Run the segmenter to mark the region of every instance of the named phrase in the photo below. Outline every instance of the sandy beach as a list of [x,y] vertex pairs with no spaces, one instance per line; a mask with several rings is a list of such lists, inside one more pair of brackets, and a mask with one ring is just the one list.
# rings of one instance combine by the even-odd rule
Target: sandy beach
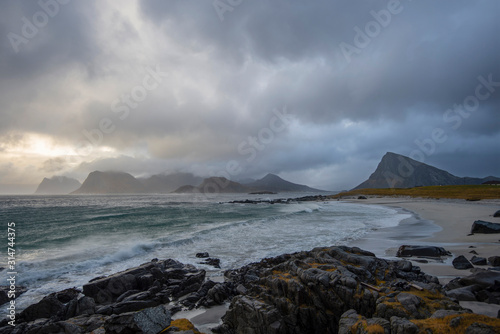
[[[429,263],[421,263],[411,259],[414,264],[420,266],[422,270],[439,278],[441,284],[446,284],[453,278],[471,275],[471,270],[458,270],[453,267],[452,260],[459,255],[463,255],[470,260],[475,254],[470,252],[475,251],[481,257],[500,256],[500,234],[479,234],[469,235],[473,221],[478,220],[500,223],[500,219],[492,216],[500,207],[500,200],[485,200],[474,202],[459,200],[408,198],[371,197],[365,200],[348,200],[352,202],[387,206],[412,213],[413,217],[401,222],[399,226],[380,230],[368,235],[365,239],[352,243],[360,247],[374,252],[378,256],[391,258],[395,256],[398,247],[404,244],[415,245],[431,245],[443,247],[454,255],[440,262],[429,260]],[[491,316],[496,316],[500,306],[491,304],[471,302],[461,302],[463,306],[473,309],[473,311]],[[490,266],[476,266],[476,268],[486,269]]]

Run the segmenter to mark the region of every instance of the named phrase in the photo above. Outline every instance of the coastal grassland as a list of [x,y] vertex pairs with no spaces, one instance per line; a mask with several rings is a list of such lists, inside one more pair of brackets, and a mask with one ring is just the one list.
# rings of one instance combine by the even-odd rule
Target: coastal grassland
[[496,185],[455,185],[451,186],[432,186],[408,188],[374,188],[360,189],[342,192],[332,196],[334,199],[360,195],[371,196],[398,197],[403,196],[429,198],[438,198],[461,199],[471,200],[492,199],[500,199],[500,186]]
[[[493,331],[499,334],[500,330],[500,319],[493,318],[482,315],[467,313],[469,314],[452,315],[441,318],[429,318],[421,320],[410,320],[419,327],[419,333],[433,333],[437,334],[460,333],[465,333],[469,332],[467,329],[475,324],[477,333],[488,333]],[[482,326],[483,332],[479,331]],[[488,329],[485,329],[486,325]],[[476,332],[471,330],[470,332]]]

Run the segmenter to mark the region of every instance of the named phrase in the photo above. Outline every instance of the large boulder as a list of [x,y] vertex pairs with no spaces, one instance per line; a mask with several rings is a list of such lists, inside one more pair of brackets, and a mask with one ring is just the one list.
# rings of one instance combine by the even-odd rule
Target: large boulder
[[493,304],[500,304],[500,272],[481,269],[474,269],[474,273],[468,276],[454,279],[444,286],[447,295],[458,300],[484,301]]
[[465,256],[461,255],[453,259],[452,263],[455,269],[464,270],[473,268],[473,266]]
[[[164,261],[153,261],[107,277],[103,277],[92,280],[83,286],[83,293],[87,296],[93,298],[98,305],[110,305],[122,301],[144,300],[149,298],[155,299],[157,305],[164,302],[168,302],[164,295],[171,295],[177,298],[198,290],[205,279],[205,271],[196,269],[193,265],[185,265],[177,261],[169,259]],[[150,291],[146,295],[139,292]],[[131,298],[132,294],[135,298]]]
[[473,256],[470,261],[473,265],[479,265],[484,266],[482,265],[487,265],[487,259],[483,257]]
[[396,257],[410,257],[414,256],[419,257],[429,257],[438,258],[444,256],[451,256],[451,253],[447,251],[442,247],[431,246],[411,245],[403,245],[399,247]]
[[500,217],[500,210],[498,210],[494,213],[493,217]]
[[496,267],[500,267],[500,256],[492,256],[488,258],[488,262],[489,262],[491,266]]
[[500,233],[500,224],[498,223],[494,223],[480,220],[476,220],[473,224],[471,228],[471,233],[478,233],[489,234]]
[[171,315],[166,306],[161,305],[153,308],[148,308],[135,312],[130,312],[112,316],[105,322],[104,327],[107,334],[143,333],[146,334],[157,334],[170,325],[171,321]]

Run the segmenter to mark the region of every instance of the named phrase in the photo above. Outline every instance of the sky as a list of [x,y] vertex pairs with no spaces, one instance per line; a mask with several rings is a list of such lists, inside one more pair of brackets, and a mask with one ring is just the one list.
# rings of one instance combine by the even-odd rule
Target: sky
[[114,1],[42,0],[38,1],[1,1],[0,11],[0,192],[32,192],[44,177],[63,175],[83,180],[93,170],[119,170],[140,177],[161,173],[191,172],[201,176],[224,176],[239,180],[275,173],[288,180],[327,190],[351,189],[369,177],[386,151],[395,152],[435,166],[458,176],[500,176],[500,19],[500,2],[495,0],[473,1],[458,0],[434,1],[368,1],[230,0]]

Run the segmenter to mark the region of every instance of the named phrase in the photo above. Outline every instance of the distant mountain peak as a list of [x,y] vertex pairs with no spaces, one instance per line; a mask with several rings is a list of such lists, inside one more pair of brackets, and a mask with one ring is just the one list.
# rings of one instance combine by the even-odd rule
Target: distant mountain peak
[[305,185],[298,184],[287,181],[275,174],[269,173],[266,176],[259,180],[247,184],[247,186],[251,187],[258,191],[284,192],[321,192],[322,190],[311,188]]
[[75,194],[101,194],[124,193],[143,193],[147,191],[141,182],[128,173],[116,171],[108,171],[104,172],[100,171],[93,171],[88,176],[79,189],[73,192]]
[[34,194],[68,194],[74,191],[79,188],[81,184],[78,180],[74,179],[64,176],[54,176],[51,178],[44,178],[37,188]]
[[260,180],[283,180],[282,178],[275,174],[269,173]]
[[382,158],[376,169],[367,180],[353,189],[374,188],[410,188],[420,186],[448,185],[481,184],[487,178],[481,178],[459,177],[453,175],[446,171],[399,154],[391,152],[387,152]]

